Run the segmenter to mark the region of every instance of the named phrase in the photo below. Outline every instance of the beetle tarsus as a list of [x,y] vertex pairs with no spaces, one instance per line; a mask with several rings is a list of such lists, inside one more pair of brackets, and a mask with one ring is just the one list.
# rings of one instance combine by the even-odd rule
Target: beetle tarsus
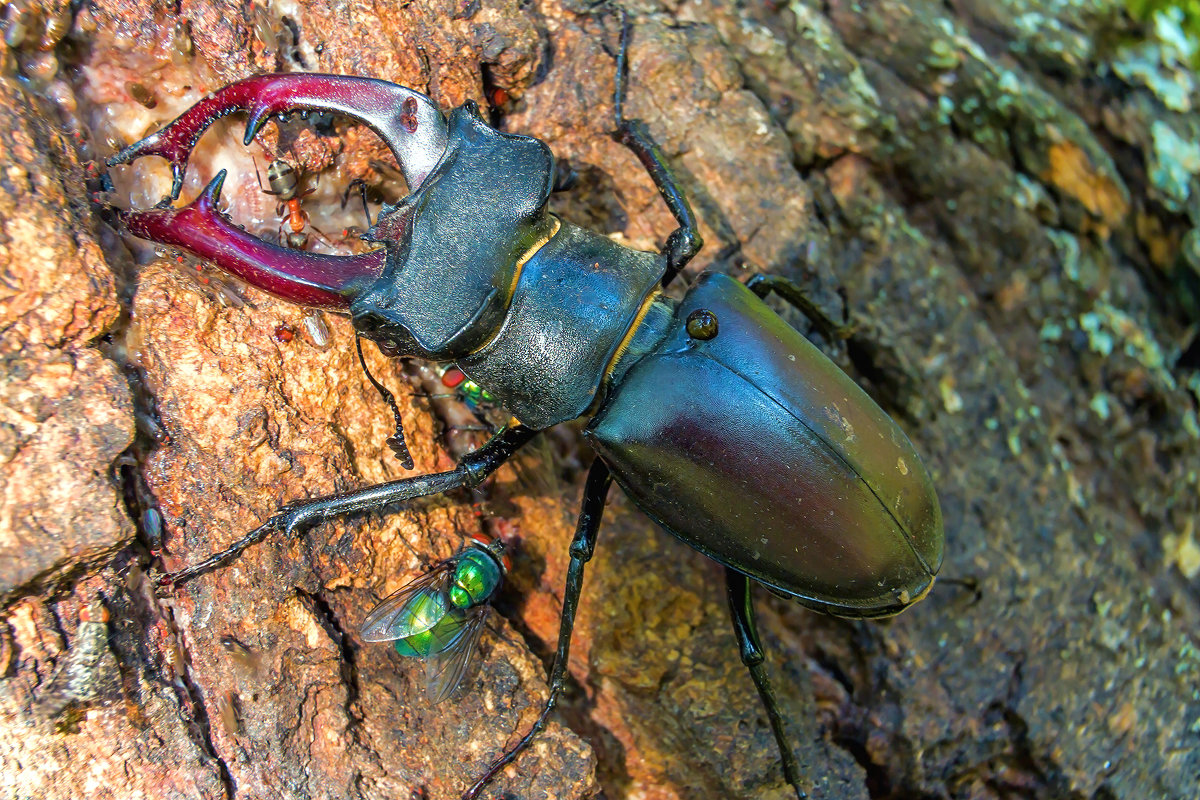
[[254,529],[227,548],[199,562],[174,573],[166,574],[158,579],[158,585],[164,587],[171,586],[176,588],[198,576],[209,572],[230,562],[251,546],[261,541],[278,529],[291,530],[293,526],[289,526],[282,521],[286,511],[269,519],[265,523]]

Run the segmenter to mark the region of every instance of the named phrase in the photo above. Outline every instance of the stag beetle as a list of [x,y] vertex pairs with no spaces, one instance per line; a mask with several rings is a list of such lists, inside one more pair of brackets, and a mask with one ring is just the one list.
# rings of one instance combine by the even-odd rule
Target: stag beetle
[[[638,155],[679,225],[660,253],[634,251],[555,217],[547,209],[556,163],[544,142],[489,127],[471,101],[444,115],[429,97],[374,78],[308,74],[267,75],[239,81],[208,96],[163,129],[108,159],[111,166],[152,154],[168,159],[174,172],[171,194],[156,209],[119,213],[129,233],[189,251],[264,290],[297,303],[349,312],[356,332],[388,354],[453,364],[512,414],[514,421],[451,469],[287,506],[229,548],[173,576],[177,583],[219,565],[274,531],[290,535],[320,520],[479,484],[543,428],[590,415],[584,434],[597,455],[588,473],[570,559],[549,698],[529,733],[497,759],[463,797],[472,798],[538,734],[564,685],[570,641],[586,563],[593,553],[606,496],[614,479],[639,508],[666,530],[725,567],[729,605],[738,646],[768,714],[788,783],[803,798],[802,781],[763,662],[751,598],[751,581],[823,613],[862,618],[896,614],[928,593],[943,558],[943,521],[931,479],[904,433],[855,383],[762,301],[772,290],[793,304],[804,305],[799,286],[761,275],[744,285],[720,273],[702,274],[678,301],[662,292],[702,246],[695,217],[644,123],[622,114],[630,25],[623,21],[615,90],[616,138]],[[190,151],[214,120],[241,110],[249,115],[244,141],[248,145],[269,117],[297,111],[343,114],[369,125],[393,150],[412,193],[384,210],[364,237],[383,246],[369,253],[342,257],[289,250],[245,234],[216,211],[224,171],[188,206],[175,209]],[[407,457],[397,411],[396,454]]]

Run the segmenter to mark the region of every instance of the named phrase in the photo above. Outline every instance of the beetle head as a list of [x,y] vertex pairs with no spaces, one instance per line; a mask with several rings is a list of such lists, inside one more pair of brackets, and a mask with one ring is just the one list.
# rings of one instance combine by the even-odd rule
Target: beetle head
[[523,262],[552,235],[558,224],[546,211],[554,173],[553,157],[545,144],[533,138],[502,133],[484,123],[474,103],[468,103],[451,113],[445,154],[417,189],[395,206],[387,206],[365,238],[384,243],[388,257],[382,275],[351,297],[351,311],[357,331],[381,344],[384,351],[442,361],[458,359],[483,345],[500,328]]
[[[447,121],[428,96],[383,81],[343,76],[293,74],[260,76],[232,84],[205,98],[160,131],[123,150],[108,161],[110,165],[127,163],[147,154],[168,159],[175,178],[170,195],[156,209],[121,213],[127,229],[133,234],[187,250],[258,287],[296,303],[351,310],[357,329],[392,353],[449,361],[475,350],[491,338],[502,323],[522,265],[555,231],[558,223],[545,212],[554,174],[554,160],[547,146],[536,139],[502,133],[485,124],[473,102],[453,111]],[[268,118],[296,110],[330,111],[353,117],[371,126],[394,152],[412,193],[394,206],[387,206],[365,238],[384,244],[383,249],[350,257],[327,256],[279,247],[240,231],[217,210],[222,173],[188,206],[173,209],[192,148],[212,121],[239,110],[250,114],[245,137],[247,145]]]

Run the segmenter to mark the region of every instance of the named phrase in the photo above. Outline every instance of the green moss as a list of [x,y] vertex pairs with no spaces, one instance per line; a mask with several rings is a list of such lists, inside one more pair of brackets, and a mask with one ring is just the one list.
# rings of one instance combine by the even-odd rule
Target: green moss
[[1180,136],[1172,127],[1162,120],[1155,120],[1151,129],[1153,140],[1153,158],[1150,164],[1149,176],[1152,184],[1159,191],[1161,200],[1168,209],[1178,212],[1183,211],[1190,194],[1190,185],[1192,178],[1200,173],[1200,144]]
[[1154,21],[1161,39],[1164,32],[1164,24],[1170,34],[1172,28],[1178,31],[1177,49],[1184,51],[1194,66],[1200,66],[1200,59],[1196,58],[1200,50],[1200,0],[1127,0],[1127,8],[1134,17],[1143,21]]
[[1102,420],[1107,421],[1111,415],[1111,408],[1112,402],[1110,396],[1104,392],[1100,392],[1092,397],[1089,403],[1091,410]]
[[1058,342],[1062,340],[1063,334],[1063,329],[1061,325],[1052,321],[1048,320],[1044,322],[1039,334],[1039,338],[1044,341]]

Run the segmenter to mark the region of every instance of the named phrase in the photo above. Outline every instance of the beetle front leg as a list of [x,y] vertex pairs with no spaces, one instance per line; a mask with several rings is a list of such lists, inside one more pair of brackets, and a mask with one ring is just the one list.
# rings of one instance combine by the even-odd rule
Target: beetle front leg
[[585,566],[593,555],[598,531],[612,479],[608,466],[598,458],[592,464],[585,484],[583,506],[578,520],[576,533],[570,546],[571,559],[566,582],[557,648],[550,679],[550,694],[545,706],[529,732],[516,744],[490,765],[488,769],[463,796],[463,800],[473,800],[496,774],[516,758],[542,729],[564,686],[567,673],[570,643],[583,581]]
[[799,800],[804,800],[808,796],[800,787],[801,773],[796,759],[786,735],[783,718],[779,710],[773,689],[764,668],[765,655],[758,637],[755,621],[750,580],[744,575],[726,566],[727,595],[735,634],[738,642],[741,659],[749,670],[767,714],[781,757],[785,779],[794,789]]
[[291,536],[319,522],[351,513],[381,509],[395,503],[448,492],[460,488],[478,485],[539,432],[521,424],[502,430],[479,449],[462,457],[454,470],[393,481],[376,486],[321,498],[286,505],[264,523],[225,549],[196,564],[159,579],[159,585],[179,585],[199,575],[223,565],[272,533],[281,532]]
[[617,130],[614,138],[631,149],[646,168],[664,201],[680,226],[668,236],[664,252],[667,259],[667,266],[661,284],[666,287],[703,246],[696,219],[688,201],[679,188],[671,171],[645,123],[639,119],[628,120],[624,117],[623,103],[627,80],[627,51],[632,29],[626,11],[621,9],[622,29],[616,67],[614,102]]

